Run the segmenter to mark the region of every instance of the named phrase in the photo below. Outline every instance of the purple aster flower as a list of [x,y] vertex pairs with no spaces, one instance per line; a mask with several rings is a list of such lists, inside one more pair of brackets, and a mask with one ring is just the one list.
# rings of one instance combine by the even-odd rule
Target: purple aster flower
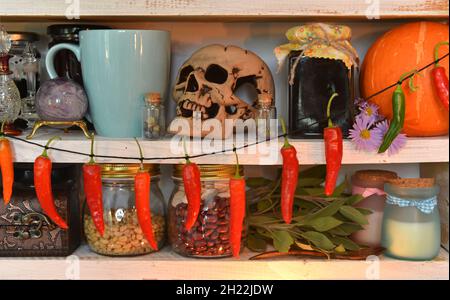
[[[401,133],[397,135],[397,136],[389,147],[388,150],[388,156],[396,154],[406,145],[407,139],[406,135]],[[389,121],[385,120],[378,123],[377,124],[375,129],[373,130],[377,132],[377,133],[383,137],[385,135],[389,128]]]
[[361,112],[358,116],[358,117],[362,117],[367,119],[369,126],[373,125],[375,122],[379,121],[379,116],[378,111],[379,107],[375,104],[370,103],[365,106],[360,108]]
[[360,110],[367,106],[368,104],[368,102],[363,98],[358,97],[360,98],[355,98],[354,102],[354,106],[355,104]]
[[370,129],[371,125],[366,117],[356,118],[353,128],[349,130],[349,136],[355,145],[357,150],[373,151],[377,149],[381,143],[383,137],[380,133],[380,131],[375,131],[375,129]]

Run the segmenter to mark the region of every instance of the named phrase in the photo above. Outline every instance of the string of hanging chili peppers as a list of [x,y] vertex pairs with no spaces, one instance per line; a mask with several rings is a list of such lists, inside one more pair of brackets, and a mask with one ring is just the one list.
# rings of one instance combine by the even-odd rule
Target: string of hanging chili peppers
[[[51,138],[44,146],[40,144],[4,134],[4,121],[1,126],[0,137],[0,170],[2,175],[3,197],[6,205],[11,199],[14,176],[12,150],[8,138],[13,139],[44,148],[42,154],[36,158],[34,165],[34,183],[38,200],[43,210],[54,223],[63,229],[68,229],[68,225],[58,213],[54,201],[51,185],[52,162],[46,153],[49,149],[91,157],[89,162],[83,165],[83,174],[86,199],[94,224],[100,235],[104,235],[101,171],[101,167],[95,162],[94,157],[117,159],[138,159],[134,157],[94,155],[94,134],[91,138],[91,149],[90,154],[50,146],[51,142],[61,137],[56,136]],[[242,149],[268,141],[284,137],[284,144],[280,151],[283,161],[281,195],[281,211],[283,219],[286,223],[291,223],[295,189],[297,185],[299,165],[296,148],[288,142],[286,127],[283,119],[281,119],[283,134],[251,143],[232,149],[236,156],[236,175],[230,179],[230,207],[231,211],[230,234],[233,256],[239,256],[243,220],[245,215],[245,180],[239,173],[239,163],[236,151]],[[152,224],[150,202],[150,187],[151,177],[149,173],[144,170],[143,160],[185,159],[186,163],[183,167],[182,174],[188,205],[188,211],[185,222],[186,229],[190,230],[197,220],[201,203],[201,184],[199,167],[189,159],[229,152],[229,149],[200,154],[189,157],[186,148],[185,140],[183,139],[185,157],[144,158],[139,141],[135,139],[139,149],[141,163],[139,172],[135,175],[135,200],[139,224],[152,249],[158,250],[158,246],[155,240]],[[402,87],[404,81],[409,79],[409,89],[414,92],[416,88],[413,83],[414,76],[429,67],[435,66],[431,72],[434,86],[439,99],[447,110],[449,109],[449,95],[448,80],[444,68],[437,63],[449,56],[449,52],[438,59],[439,48],[443,45],[448,45],[448,42],[440,42],[435,47],[433,62],[419,69],[408,72],[402,75],[398,82],[383,89],[366,98],[369,99],[396,86],[392,97],[393,115],[388,131],[383,138],[383,142],[379,149],[379,153],[385,152],[393,141],[403,128],[405,115],[405,97]],[[333,194],[342,160],[342,132],[340,128],[333,125],[331,118],[331,105],[334,98],[338,96],[335,92],[330,98],[327,107],[327,117],[329,126],[324,129],[324,139],[327,171],[325,185],[325,195],[329,196]]]

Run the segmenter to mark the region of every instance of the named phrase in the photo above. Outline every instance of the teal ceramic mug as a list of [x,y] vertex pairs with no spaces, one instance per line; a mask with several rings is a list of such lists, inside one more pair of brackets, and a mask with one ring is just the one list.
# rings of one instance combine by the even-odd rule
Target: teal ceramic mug
[[107,137],[120,138],[138,137],[142,135],[142,112],[144,101],[144,95],[149,92],[159,92],[165,100],[169,83],[170,63],[170,33],[166,31],[148,30],[90,30],[80,32],[80,41],[79,46],[65,43],[58,44],[49,49],[45,62],[47,70],[51,78],[57,77],[53,63],[55,54],[62,49],[67,49],[73,52],[81,63],[83,82],[89,99],[89,119],[91,119],[98,135]]

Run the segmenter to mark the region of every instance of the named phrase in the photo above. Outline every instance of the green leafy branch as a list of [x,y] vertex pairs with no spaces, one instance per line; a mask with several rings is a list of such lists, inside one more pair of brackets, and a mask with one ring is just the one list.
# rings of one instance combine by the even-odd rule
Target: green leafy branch
[[267,245],[271,243],[278,252],[285,252],[297,248],[304,250],[317,251],[328,254],[335,252],[342,253],[348,250],[353,251],[360,250],[362,247],[351,240],[350,235],[362,229],[368,223],[366,216],[372,213],[370,210],[354,207],[363,197],[359,195],[351,195],[345,194],[347,183],[343,183],[336,188],[334,194],[329,197],[325,196],[323,185],[326,171],[324,166],[318,166],[306,170],[300,173],[298,185],[296,190],[292,223],[287,225],[282,219],[280,211],[280,175],[274,182],[264,178],[253,178],[248,181],[248,186],[251,188],[247,196],[251,204],[248,218],[249,234],[247,241],[247,247],[256,252],[266,252]]

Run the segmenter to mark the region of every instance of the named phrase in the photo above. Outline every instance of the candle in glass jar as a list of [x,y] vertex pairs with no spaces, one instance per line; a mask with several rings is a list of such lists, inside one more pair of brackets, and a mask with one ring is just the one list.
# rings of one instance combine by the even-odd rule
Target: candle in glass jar
[[383,217],[383,212],[386,199],[384,189],[383,191],[384,184],[387,180],[397,178],[397,174],[393,172],[381,170],[359,170],[352,177],[352,194],[359,194],[366,198],[361,201],[355,206],[371,210],[371,214],[366,216],[368,224],[364,226],[364,229],[357,232],[352,235],[352,239],[359,244],[367,246],[376,247],[380,246],[381,242],[381,229]]

